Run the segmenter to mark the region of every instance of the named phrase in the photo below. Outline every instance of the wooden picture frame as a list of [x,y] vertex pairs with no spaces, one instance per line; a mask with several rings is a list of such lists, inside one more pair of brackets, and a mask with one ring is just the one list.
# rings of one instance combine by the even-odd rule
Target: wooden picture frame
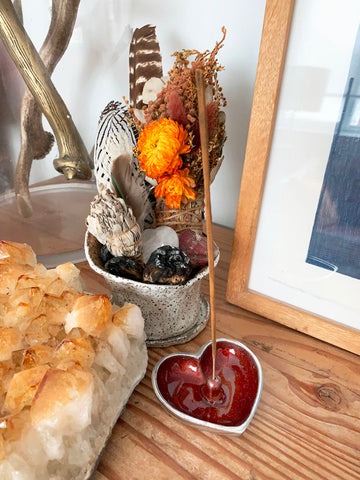
[[331,320],[327,317],[292,304],[279,298],[272,297],[249,288],[249,280],[252,270],[254,250],[267,175],[269,158],[272,144],[287,49],[296,0],[267,0],[263,28],[248,137],[237,214],[233,246],[227,289],[227,300],[231,303],[297,330],[360,355],[360,322],[359,329]]

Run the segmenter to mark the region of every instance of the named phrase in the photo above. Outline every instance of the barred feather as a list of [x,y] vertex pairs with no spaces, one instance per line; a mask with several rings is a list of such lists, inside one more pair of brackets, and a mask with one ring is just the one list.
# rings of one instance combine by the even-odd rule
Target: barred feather
[[[149,194],[149,189],[144,180],[138,173],[138,160],[133,155],[133,148],[136,147],[138,134],[135,127],[129,123],[129,114],[125,105],[119,102],[112,101],[105,108],[100,117],[94,151],[94,168],[98,191],[100,192],[107,190],[118,196],[119,192],[116,186],[119,186],[126,203],[131,207],[141,228],[143,228],[144,223],[151,222],[151,206],[148,198]],[[112,182],[114,177],[116,185]]]
[[155,26],[146,25],[139,29],[135,29],[130,45],[129,56],[129,73],[130,95],[130,104],[132,108],[141,109],[143,105],[142,93],[144,85],[149,79],[154,77],[161,78],[163,75],[161,54],[155,31]]
[[112,163],[119,155],[130,155],[132,158],[132,152],[137,143],[137,132],[135,127],[129,124],[129,116],[126,106],[120,102],[111,101],[102,112],[99,120],[94,149],[94,166],[95,174],[98,190],[106,188],[115,193],[116,191],[115,187],[112,183],[111,176]]

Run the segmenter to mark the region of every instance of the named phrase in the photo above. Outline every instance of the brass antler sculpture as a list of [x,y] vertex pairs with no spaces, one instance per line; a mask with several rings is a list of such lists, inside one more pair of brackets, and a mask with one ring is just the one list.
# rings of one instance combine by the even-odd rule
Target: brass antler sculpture
[[[51,147],[51,138],[42,128],[40,111],[30,99],[30,91],[38,104],[41,111],[46,117],[54,133],[59,151],[59,158],[54,160],[54,167],[69,179],[75,178],[87,179],[91,177],[90,160],[86,148],[72,120],[68,109],[51,81],[51,74],[66,48],[72,32],[76,16],[79,0],[53,0],[53,16],[49,32],[41,51],[44,63],[35,48],[22,25],[10,0],[0,0],[0,36],[7,50],[20,72],[29,90],[24,96],[22,117],[22,149],[17,169],[15,187],[19,208],[24,216],[29,216],[32,212],[28,189],[28,180],[32,159],[46,155]],[[32,117],[36,121],[32,125]]]

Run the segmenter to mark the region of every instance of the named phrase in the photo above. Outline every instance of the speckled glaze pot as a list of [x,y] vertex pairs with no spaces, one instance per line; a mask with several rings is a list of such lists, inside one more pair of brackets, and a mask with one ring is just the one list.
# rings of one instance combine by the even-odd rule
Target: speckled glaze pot
[[[209,304],[200,291],[201,279],[208,274],[208,266],[202,269],[184,285],[164,285],[148,284],[116,276],[106,272],[102,265],[100,254],[101,245],[94,236],[87,232],[85,238],[85,254],[91,268],[105,279],[112,293],[112,301],[120,306],[126,302],[133,303],[141,308],[145,322],[145,328],[148,346],[157,347],[164,347],[187,342],[200,333],[206,325],[209,315]],[[216,266],[219,260],[219,254],[215,259]]]

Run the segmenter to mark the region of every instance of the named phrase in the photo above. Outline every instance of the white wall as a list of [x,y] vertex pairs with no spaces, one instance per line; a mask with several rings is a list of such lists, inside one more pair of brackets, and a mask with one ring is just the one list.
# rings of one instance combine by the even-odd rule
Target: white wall
[[[221,29],[223,25],[228,29],[224,48],[220,52],[218,58],[226,68],[219,78],[228,102],[226,110],[227,120],[227,140],[224,151],[224,162],[212,186],[212,210],[214,222],[230,227],[234,226],[253,91],[265,4],[264,0],[84,0],[80,5],[74,33],[67,51],[53,74],[53,81],[68,107],[88,149],[92,149],[99,115],[109,101],[128,97],[128,48],[130,37],[130,29],[149,23],[157,26],[157,33],[163,58],[163,65],[165,73],[171,68],[173,60],[170,53],[183,48],[203,50],[212,49],[216,41],[221,39]],[[41,46],[49,24],[51,2],[43,0],[23,1],[25,27],[37,48]],[[56,173],[51,164],[56,154],[55,148],[45,160],[34,162],[31,174],[31,183],[49,178]]]

